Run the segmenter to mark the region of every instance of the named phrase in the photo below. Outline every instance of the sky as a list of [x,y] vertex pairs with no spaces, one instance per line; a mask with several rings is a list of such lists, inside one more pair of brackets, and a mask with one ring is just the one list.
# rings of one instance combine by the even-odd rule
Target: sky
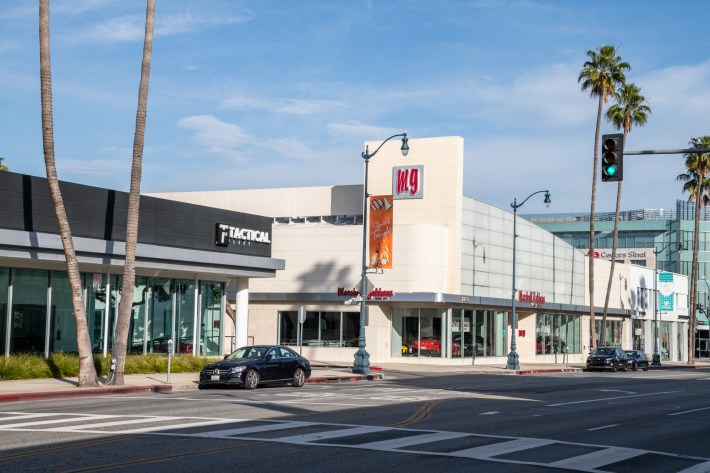
[[[378,141],[405,130],[411,138],[458,136],[464,137],[464,195],[504,208],[540,189],[550,189],[553,203],[548,210],[532,198],[519,213],[590,212],[597,99],[582,91],[577,79],[589,52],[609,43],[631,67],[626,80],[638,84],[652,111],[645,126],[631,129],[626,150],[683,149],[692,137],[710,134],[710,36],[703,22],[710,14],[710,2],[699,0],[670,1],[476,0],[157,0],[141,191],[164,192],[362,184],[364,141]],[[50,21],[55,153],[60,180],[128,191],[145,21],[145,0],[53,0]],[[45,176],[41,129],[37,1],[3,0],[0,12],[0,154],[13,172]],[[621,209],[675,208],[676,199],[688,199],[676,177],[685,171],[683,155],[626,156]],[[597,213],[614,211],[617,185],[597,180]],[[617,132],[608,122],[602,121],[601,133]]]

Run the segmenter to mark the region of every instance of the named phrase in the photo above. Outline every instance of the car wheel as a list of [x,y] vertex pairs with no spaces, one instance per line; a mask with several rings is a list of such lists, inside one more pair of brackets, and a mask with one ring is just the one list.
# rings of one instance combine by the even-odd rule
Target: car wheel
[[648,369],[648,366],[645,366],[643,369],[642,367],[643,371],[648,371],[649,367]]
[[635,363],[632,364],[632,369],[633,371],[637,371],[638,369],[638,365]]
[[618,365],[617,363],[613,363],[611,367],[611,371],[614,372],[616,372],[618,369]]
[[628,369],[628,365],[626,364],[622,364],[621,370],[624,372],[627,372]]
[[198,384],[198,389],[201,390],[205,389],[206,386],[202,384]]
[[244,388],[249,390],[253,390],[258,386],[259,382],[259,375],[257,371],[251,368],[246,374],[244,384]]
[[300,368],[296,368],[291,385],[294,387],[302,387],[305,383],[305,375],[304,371]]

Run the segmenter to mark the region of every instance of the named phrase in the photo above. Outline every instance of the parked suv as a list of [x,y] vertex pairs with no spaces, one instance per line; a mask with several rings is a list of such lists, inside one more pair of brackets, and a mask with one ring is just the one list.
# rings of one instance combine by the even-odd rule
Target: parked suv
[[628,367],[628,360],[626,354],[621,348],[615,347],[597,347],[588,357],[586,363],[586,367],[588,371],[595,370],[610,370],[614,372],[618,370],[627,371]]

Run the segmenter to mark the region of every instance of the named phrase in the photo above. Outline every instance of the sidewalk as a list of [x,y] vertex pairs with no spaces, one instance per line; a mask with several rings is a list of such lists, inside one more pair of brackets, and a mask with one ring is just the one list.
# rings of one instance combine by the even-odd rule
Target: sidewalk
[[[0,381],[0,403],[43,399],[151,392],[189,391],[197,389],[198,373],[171,373],[169,384],[166,373],[142,375],[125,375],[123,386],[103,386],[95,388],[77,388],[75,379],[62,379],[50,378],[23,380]],[[433,374],[444,375],[478,374],[499,375],[529,375],[551,373],[578,373],[583,371],[583,365],[575,364],[521,364],[520,370],[507,370],[505,365],[447,365],[408,363],[389,363],[373,365],[370,375],[353,374],[350,367],[326,362],[313,362],[313,371],[306,384],[370,381],[388,378],[396,378],[398,374],[404,374],[425,376]],[[696,360],[695,368],[683,363],[671,362],[664,362],[661,367],[650,367],[652,371],[660,370],[681,369],[710,368],[710,363],[706,360]]]

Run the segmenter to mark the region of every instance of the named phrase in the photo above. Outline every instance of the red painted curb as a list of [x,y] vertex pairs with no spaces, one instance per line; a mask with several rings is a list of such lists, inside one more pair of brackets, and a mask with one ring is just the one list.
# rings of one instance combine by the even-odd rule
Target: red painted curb
[[74,390],[70,390],[47,392],[35,392],[7,394],[0,394],[0,403],[5,402],[29,401],[46,399],[105,395],[118,394],[125,394],[143,392],[168,392],[172,391],[172,385],[150,385],[148,386],[126,386],[95,388],[77,388]]

